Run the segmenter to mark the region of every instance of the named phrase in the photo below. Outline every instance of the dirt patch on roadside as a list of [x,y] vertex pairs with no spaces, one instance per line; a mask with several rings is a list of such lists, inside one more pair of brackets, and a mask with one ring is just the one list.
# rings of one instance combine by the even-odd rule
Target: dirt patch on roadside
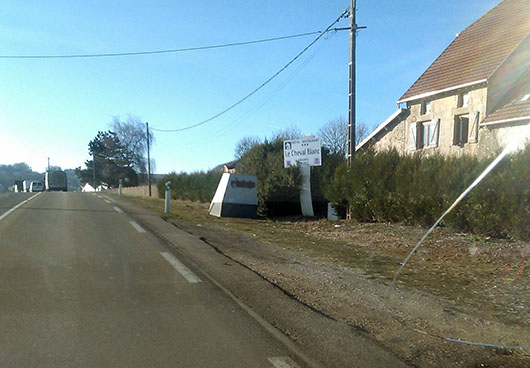
[[[425,229],[395,224],[363,224],[347,221],[332,222],[299,218],[269,220],[221,219],[206,215],[207,205],[181,201],[171,203],[174,214],[166,216],[166,220],[189,232],[202,237],[219,251],[256,272],[300,301],[331,318],[346,322],[360,333],[383,345],[414,366],[507,367],[527,367],[530,363],[530,349],[502,349],[465,345],[445,340],[451,338],[475,342],[506,345],[530,345],[530,247],[527,243],[503,240],[486,239],[453,232],[445,228],[437,229],[413,257],[398,280],[397,287],[388,294],[390,282],[402,261],[423,234]],[[159,199],[130,198],[143,207],[159,212],[163,204]]]

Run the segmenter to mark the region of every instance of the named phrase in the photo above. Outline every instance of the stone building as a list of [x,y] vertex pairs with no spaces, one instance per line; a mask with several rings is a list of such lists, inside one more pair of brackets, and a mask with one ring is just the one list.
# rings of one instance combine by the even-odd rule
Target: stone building
[[399,109],[393,114],[355,148],[359,151],[371,146],[378,150],[394,147],[401,153],[426,152],[438,152],[448,155],[468,154],[486,157],[496,152],[514,137],[519,136],[530,122],[530,0],[504,0],[459,34],[455,39],[404,94],[397,102]]

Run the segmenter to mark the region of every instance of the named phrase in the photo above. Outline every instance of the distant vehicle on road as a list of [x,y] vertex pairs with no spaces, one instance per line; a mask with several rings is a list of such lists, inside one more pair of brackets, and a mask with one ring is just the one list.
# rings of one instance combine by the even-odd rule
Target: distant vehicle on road
[[14,187],[14,192],[23,192],[23,180],[15,180]]
[[30,185],[30,192],[40,192],[44,191],[44,186],[42,182],[38,181],[32,181]]
[[67,177],[65,171],[48,171],[45,175],[45,191],[67,191]]

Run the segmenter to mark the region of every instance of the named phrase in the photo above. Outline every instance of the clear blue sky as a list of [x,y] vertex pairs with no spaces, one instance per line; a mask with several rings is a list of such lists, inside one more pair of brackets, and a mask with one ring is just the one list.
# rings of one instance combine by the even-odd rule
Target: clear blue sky
[[[107,130],[113,116],[135,115],[153,127],[164,129],[178,128],[204,120],[232,104],[266,80],[300,51],[316,36],[239,47],[171,54],[96,59],[0,60],[0,165],[26,161],[35,171],[44,171],[49,156],[52,164],[67,168],[81,166],[88,157],[88,143],[99,130]],[[43,1],[0,1],[0,55],[101,53],[178,48],[243,41],[321,30],[330,24],[350,3],[346,0],[295,1],[283,0],[251,1],[246,0],[214,1],[68,1],[47,0]],[[348,114],[348,32],[342,31],[322,39],[299,60],[261,91],[229,113],[199,128],[179,133],[155,133],[156,143],[152,151],[158,173],[207,169],[233,159],[234,145],[244,136],[270,136],[273,131],[292,126],[298,127],[307,135],[315,133],[329,120]],[[499,2],[499,0],[357,0],[357,23],[369,27],[358,34],[357,65],[357,121],[366,123],[371,130],[396,110],[396,101],[453,39],[455,35]],[[344,28],[350,24],[345,18],[337,25]]]

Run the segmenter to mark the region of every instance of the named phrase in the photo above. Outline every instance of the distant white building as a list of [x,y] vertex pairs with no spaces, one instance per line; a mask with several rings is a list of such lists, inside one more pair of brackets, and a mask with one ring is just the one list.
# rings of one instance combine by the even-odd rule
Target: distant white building
[[86,183],[82,189],[81,191],[84,192],[95,192],[95,189],[88,183]]
[[109,186],[105,184],[101,184],[103,185],[99,185],[96,189],[97,192],[101,192],[105,190],[108,190],[109,188]]

